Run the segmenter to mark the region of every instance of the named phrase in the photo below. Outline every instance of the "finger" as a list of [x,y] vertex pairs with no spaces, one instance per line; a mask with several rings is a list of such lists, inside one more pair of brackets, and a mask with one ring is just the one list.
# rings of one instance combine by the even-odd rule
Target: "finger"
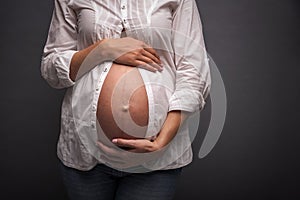
[[160,60],[160,58],[155,49],[150,46],[146,44],[145,43],[143,47],[144,49],[145,50],[154,55],[154,56]]
[[153,67],[157,69],[158,71],[162,71],[163,69],[160,65],[154,62],[149,58],[145,56],[141,55],[136,59],[138,60],[148,64]]
[[138,57],[136,61],[135,59],[135,66],[149,70],[153,72],[160,71],[160,73],[163,69],[162,67],[155,63],[151,62],[148,61],[150,60],[146,57],[140,57],[139,59]]
[[156,64],[161,64],[160,58],[159,60],[156,56],[149,52],[145,50],[143,50],[142,52],[142,56],[143,55],[151,59],[152,61],[158,63]]
[[120,138],[116,138],[112,140],[113,143],[121,147],[136,148],[135,141],[136,140],[124,139]]
[[146,63],[142,61],[136,60],[134,64],[132,65],[152,72],[157,72],[158,70],[158,69],[154,67],[149,64]]
[[163,70],[162,66],[159,65],[155,63],[146,63],[149,65],[153,67],[159,71],[159,72],[163,71]]

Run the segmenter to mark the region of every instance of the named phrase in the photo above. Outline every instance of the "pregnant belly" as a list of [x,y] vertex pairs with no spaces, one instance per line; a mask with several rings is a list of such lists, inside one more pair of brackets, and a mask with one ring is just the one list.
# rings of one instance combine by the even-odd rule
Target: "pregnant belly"
[[100,126],[106,136],[111,140],[114,138],[144,138],[147,129],[149,108],[148,110],[148,100],[146,91],[143,80],[137,68],[113,63],[104,82],[99,96],[97,108],[97,118]]

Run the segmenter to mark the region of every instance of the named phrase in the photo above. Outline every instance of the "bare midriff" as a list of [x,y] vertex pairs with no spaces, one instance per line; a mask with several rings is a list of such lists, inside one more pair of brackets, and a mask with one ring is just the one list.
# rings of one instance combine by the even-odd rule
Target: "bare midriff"
[[137,125],[142,127],[147,126],[148,122],[148,114],[149,112],[147,95],[143,80],[138,69],[139,68],[113,63],[108,73],[104,82],[99,96],[97,108],[97,118],[100,126],[103,131],[107,137],[111,140],[114,138],[142,138],[145,136],[146,132],[137,133],[141,137],[135,137],[130,133],[126,133],[124,129],[119,127],[117,122],[119,121],[123,124],[130,124],[129,121],[133,122]]

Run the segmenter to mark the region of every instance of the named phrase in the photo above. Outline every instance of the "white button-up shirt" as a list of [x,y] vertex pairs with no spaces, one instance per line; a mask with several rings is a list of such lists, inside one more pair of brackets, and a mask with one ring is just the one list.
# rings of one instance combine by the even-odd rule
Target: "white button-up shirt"
[[[148,99],[149,111],[149,122],[147,128],[147,137],[155,137],[159,132],[167,115],[167,111],[178,110],[193,112],[203,109],[205,100],[209,93],[211,81],[207,55],[205,49],[205,45],[202,32],[202,26],[195,0],[139,0],[135,1],[123,0],[55,0],[55,5],[47,41],[44,48],[41,66],[41,72],[44,79],[54,88],[67,88],[63,101],[61,113],[61,129],[57,149],[57,154],[59,158],[65,165],[82,170],[89,170],[98,163],[106,163],[114,167],[113,161],[101,159],[105,152],[93,145],[97,139],[97,119],[96,115],[98,98],[105,78],[111,67],[113,61],[107,61],[100,63],[74,82],[69,77],[70,64],[73,54],[87,47],[104,38],[120,38],[124,28],[127,36],[143,41],[156,49],[164,66],[163,71],[155,73],[139,68],[140,73],[145,85]],[[139,164],[144,167],[151,169],[168,169],[181,167],[189,164],[192,160],[191,140],[189,136],[188,125],[184,123],[174,138],[163,153],[158,157],[151,159]],[[126,161],[121,153],[119,160]],[[126,168],[125,165],[115,166],[121,168]]]

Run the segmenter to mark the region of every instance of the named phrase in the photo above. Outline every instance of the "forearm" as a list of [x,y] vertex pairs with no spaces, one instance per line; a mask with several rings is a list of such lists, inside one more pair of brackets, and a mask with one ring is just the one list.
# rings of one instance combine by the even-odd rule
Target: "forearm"
[[174,138],[183,121],[187,118],[188,114],[179,110],[175,110],[169,112],[161,130],[154,142],[157,143],[158,146],[162,148],[163,147],[170,143],[173,138]]
[[[103,40],[100,40],[94,44],[80,51],[76,52],[73,56],[71,60],[70,67],[70,72],[69,77],[70,75],[71,80],[75,81],[78,78],[83,74],[90,70],[98,64],[106,60],[105,52],[101,44],[105,39],[101,39]],[[81,69],[80,74],[78,74],[78,73]]]

